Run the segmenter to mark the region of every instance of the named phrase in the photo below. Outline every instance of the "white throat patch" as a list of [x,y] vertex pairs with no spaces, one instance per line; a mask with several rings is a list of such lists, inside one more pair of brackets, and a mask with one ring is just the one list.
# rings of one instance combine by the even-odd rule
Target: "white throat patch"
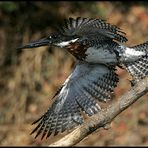
[[77,39],[73,39],[68,41],[64,41],[60,43],[57,43],[56,45],[61,47],[61,48],[66,46],[70,44],[71,43],[77,42],[76,41],[80,38],[75,38]]

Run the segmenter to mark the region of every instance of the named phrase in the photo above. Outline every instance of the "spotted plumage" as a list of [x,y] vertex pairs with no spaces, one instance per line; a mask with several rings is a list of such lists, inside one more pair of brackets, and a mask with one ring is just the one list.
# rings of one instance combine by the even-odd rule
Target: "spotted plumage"
[[[83,123],[83,118],[81,114],[83,110],[87,115],[91,116],[101,110],[101,108],[98,104],[96,100],[105,102],[110,99],[111,99],[111,94],[113,91],[114,87],[116,87],[118,80],[117,74],[115,72],[113,68],[112,70],[104,65],[92,64],[91,64],[84,62],[79,61],[71,75],[69,76],[62,87],[61,91],[59,92],[58,92],[56,100],[46,113],[38,120],[39,124],[35,130],[32,133],[38,130],[37,135],[38,136],[42,131],[43,133],[42,138],[46,135],[47,138],[52,133],[55,135],[66,130],[66,129],[70,129],[75,126],[80,124]],[[64,126],[62,125],[65,124]]]
[[101,110],[99,103],[99,101],[105,102],[110,99],[114,89],[117,85],[118,80],[118,76],[115,72],[117,66],[124,68],[129,72],[133,78],[134,83],[135,83],[143,78],[148,76],[148,42],[132,47],[128,47],[122,44],[127,41],[127,39],[124,32],[120,31],[122,30],[116,26],[106,22],[100,19],[84,18],[79,17],[75,19],[71,18],[67,19],[63,25],[60,28],[58,32],[52,34],[46,38],[39,41],[30,43],[27,45],[20,47],[19,49],[27,48],[31,48],[48,45],[57,46],[61,48],[65,48],[69,52],[76,58],[76,65],[74,70],[59,89],[54,96],[55,101],[53,103],[49,108],[46,113],[41,116],[34,124],[38,123],[37,127],[31,133],[37,132],[36,137],[38,137],[42,132],[42,137],[40,138],[49,137],[52,133],[55,135],[66,130],[71,129],[76,126],[84,122],[82,111],[90,116],[95,114]]

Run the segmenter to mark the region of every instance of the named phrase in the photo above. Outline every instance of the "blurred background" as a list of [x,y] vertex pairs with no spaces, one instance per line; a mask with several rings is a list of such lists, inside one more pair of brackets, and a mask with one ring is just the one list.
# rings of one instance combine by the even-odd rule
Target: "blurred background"
[[[30,49],[17,52],[16,48],[29,42],[48,36],[51,32],[56,31],[57,26],[61,24],[64,18],[81,16],[82,17],[88,17],[105,19],[110,23],[118,26],[125,32],[129,41],[125,45],[132,46],[148,40],[148,1],[117,2],[119,1],[113,2],[65,2],[63,1],[59,2],[22,2],[0,2],[0,97],[0,146],[46,146],[64,136],[66,132],[55,137],[52,136],[41,141],[40,138],[34,139],[34,135],[29,135],[35,126],[31,125],[33,121],[40,117],[48,108],[48,107],[51,102],[50,98],[52,97],[56,90],[65,80],[71,72],[75,63],[75,59],[68,53],[64,50],[52,47],[42,47],[35,49]],[[101,129],[92,134],[75,146],[109,146],[114,145],[119,146],[123,145],[130,146],[135,146],[139,145],[146,146],[148,145],[148,105],[147,101],[148,95],[145,95],[117,117],[111,124],[111,128],[107,130]],[[125,92],[130,89],[129,75],[123,70],[118,68],[117,71],[120,77],[120,81],[118,84],[118,88],[115,89],[115,94],[114,101],[120,97]]]

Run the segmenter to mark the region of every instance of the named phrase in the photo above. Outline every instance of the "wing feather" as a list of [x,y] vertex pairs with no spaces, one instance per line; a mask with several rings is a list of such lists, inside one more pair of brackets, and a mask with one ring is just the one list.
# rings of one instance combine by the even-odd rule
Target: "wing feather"
[[40,135],[42,132],[42,136],[41,139],[49,137],[52,133],[56,135],[61,132],[71,129],[76,126],[83,123],[83,117],[81,111],[83,111],[90,116],[100,111],[101,107],[99,105],[97,101],[103,101],[109,98],[112,92],[118,81],[118,77],[115,73],[114,69],[111,69],[104,65],[100,64],[92,64],[83,62],[79,62],[73,72],[67,79],[63,85],[61,90],[60,91],[57,95],[55,100],[51,106],[47,111],[41,118],[34,122],[35,123],[39,123],[32,133],[36,132],[37,131],[36,137]]

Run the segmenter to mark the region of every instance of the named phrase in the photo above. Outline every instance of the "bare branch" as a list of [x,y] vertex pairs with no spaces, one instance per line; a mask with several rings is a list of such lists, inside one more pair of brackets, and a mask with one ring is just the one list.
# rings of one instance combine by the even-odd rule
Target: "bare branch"
[[148,77],[142,80],[137,84],[133,87],[119,99],[117,100],[119,101],[114,101],[110,106],[96,114],[91,117],[84,123],[77,128],[72,132],[64,137],[58,141],[48,146],[72,146],[78,143],[87,136],[93,132],[97,129],[101,127],[105,127],[105,125],[110,124],[116,116],[131,105],[136,101],[142,96],[148,92]]

